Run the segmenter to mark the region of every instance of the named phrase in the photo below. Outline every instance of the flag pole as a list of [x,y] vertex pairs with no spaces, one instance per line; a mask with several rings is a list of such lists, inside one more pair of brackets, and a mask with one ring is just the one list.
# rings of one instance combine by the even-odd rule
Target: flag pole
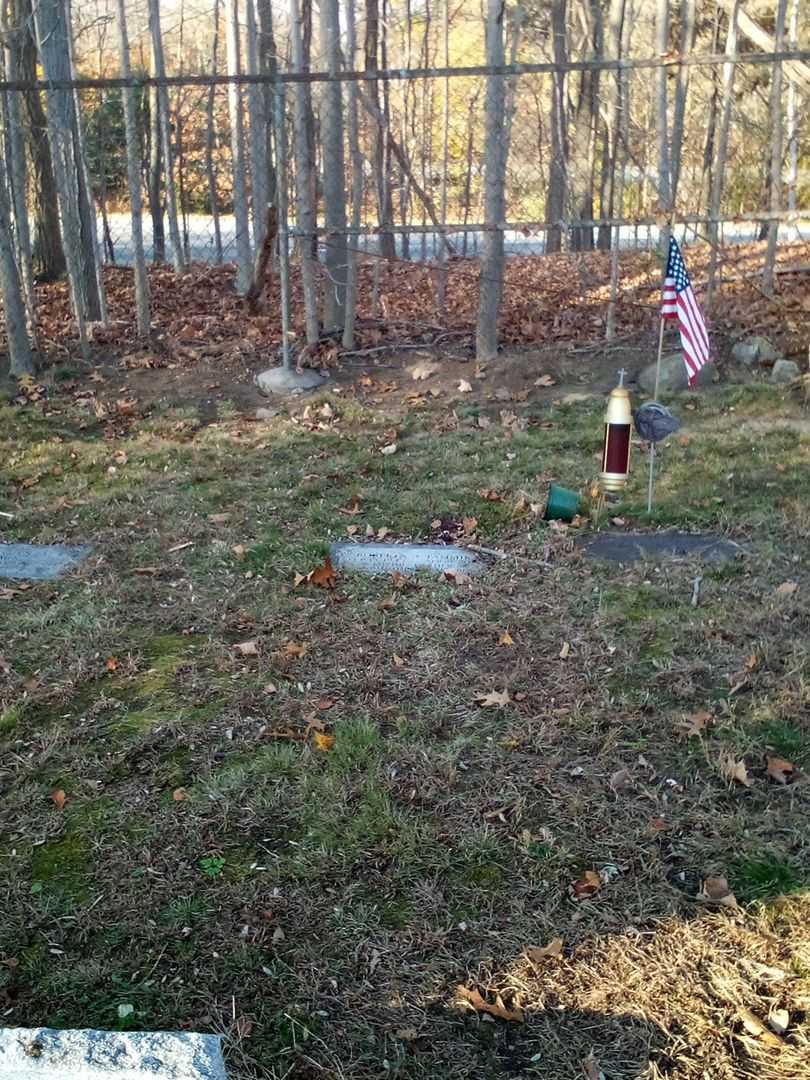
[[[664,318],[662,313],[659,319],[659,333],[655,381],[653,398],[654,402],[658,400],[664,334]],[[653,497],[655,454],[656,450],[654,441],[650,445],[649,479],[648,484],[647,513],[651,515]]]

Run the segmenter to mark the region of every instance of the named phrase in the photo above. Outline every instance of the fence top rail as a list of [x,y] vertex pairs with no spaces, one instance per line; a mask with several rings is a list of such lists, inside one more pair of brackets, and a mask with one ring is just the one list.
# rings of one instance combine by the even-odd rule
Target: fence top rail
[[771,52],[722,53],[692,54],[684,57],[680,54],[631,59],[575,60],[560,64],[549,61],[502,65],[485,65],[385,69],[368,71],[314,72],[280,72],[276,74],[186,74],[170,76],[93,77],[53,80],[0,80],[0,91],[37,92],[51,90],[78,90],[132,88],[156,86],[203,86],[334,82],[401,81],[435,78],[502,76],[511,77],[524,75],[584,71],[624,71],[647,70],[665,67],[689,67],[716,66],[724,64],[759,65],[791,61],[810,62],[810,50],[793,49]]

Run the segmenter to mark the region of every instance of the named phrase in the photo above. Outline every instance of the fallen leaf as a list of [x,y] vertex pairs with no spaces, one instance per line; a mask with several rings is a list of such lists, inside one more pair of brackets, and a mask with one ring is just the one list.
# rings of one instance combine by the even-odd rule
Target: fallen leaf
[[700,710],[696,712],[688,715],[677,722],[679,729],[687,736],[700,736],[709,726],[713,720],[713,714],[705,710]]
[[513,507],[512,514],[513,517],[518,517],[529,511],[529,502],[524,496],[520,496]]
[[461,571],[453,570],[445,570],[443,574],[444,579],[452,584],[459,585],[463,585],[470,584],[472,580],[471,576]]
[[485,1013],[499,1019],[521,1023],[524,1019],[522,1010],[512,1010],[505,1007],[499,996],[494,1004],[486,1001],[478,990],[459,985],[457,989],[458,996],[472,1006],[476,1012]]
[[754,781],[748,772],[747,766],[744,759],[735,762],[731,759],[721,764],[721,769],[725,778],[731,781],[735,781],[746,787],[753,787]]
[[315,731],[313,734],[313,739],[316,746],[319,750],[325,752],[331,750],[335,743],[335,737],[334,735],[319,731]]
[[155,576],[158,572],[158,567],[154,566],[147,566],[143,567],[137,567],[133,568],[133,572],[138,575],[147,576]]
[[353,536],[359,531],[359,527],[353,524],[346,527],[346,532],[349,537]]
[[726,877],[714,876],[703,879],[701,891],[697,894],[697,899],[706,903],[717,904],[724,907],[737,908],[738,904],[734,894],[730,889]]
[[566,659],[570,655],[571,647],[569,642],[564,641],[561,648],[559,655],[559,659]]
[[796,593],[799,587],[797,582],[793,581],[787,581],[778,586],[775,592],[777,596],[783,597],[790,596]]
[[331,709],[335,706],[336,702],[332,699],[328,698],[322,698],[318,700],[316,707],[319,711],[327,711]]
[[[464,517],[462,520],[463,530],[465,536],[470,536],[475,533],[478,523],[477,517]],[[440,521],[439,525],[441,525]]]
[[258,646],[256,640],[251,640],[236,644],[233,647],[238,654],[245,657],[254,657],[259,655]]
[[611,790],[618,794],[629,789],[632,785],[632,775],[628,768],[622,768],[612,775],[609,782]]
[[303,658],[308,651],[308,644],[302,643],[297,643],[292,641],[288,641],[282,650],[282,654],[289,658]]
[[311,584],[321,588],[331,589],[335,588],[336,582],[336,575],[329,555],[327,555],[323,565],[310,572],[308,579]]
[[533,963],[537,963],[544,960],[551,959],[561,959],[563,955],[563,948],[564,944],[562,938],[557,937],[551,940],[546,946],[540,947],[530,947],[525,950],[526,957]]
[[242,544],[237,544],[232,547],[232,552],[236,559],[240,560],[245,557],[246,551],[246,547]]
[[381,527],[378,531],[376,536],[377,540],[382,541],[390,534],[390,530],[386,527]]
[[243,1015],[241,1015],[236,1019],[234,1027],[236,1035],[241,1039],[249,1038],[253,1029],[253,1021]]
[[110,672],[115,672],[119,666],[119,662],[117,658],[113,656],[107,657],[106,664],[105,663],[106,669]]
[[307,575],[296,572],[294,576],[294,580],[293,589],[298,588],[298,586],[307,581]]
[[588,1056],[582,1063],[583,1070],[586,1080],[606,1080],[606,1075],[600,1066],[598,1061],[594,1055],[592,1050]]
[[276,694],[277,690],[276,685],[271,682],[266,684],[263,688],[263,692],[268,695]]
[[432,362],[425,362],[415,365],[411,370],[411,376],[413,381],[424,381],[440,370],[440,365]]
[[480,497],[486,501],[496,503],[504,501],[502,494],[495,489],[487,488],[483,489],[479,489],[478,493]]
[[209,521],[214,524],[224,524],[228,522],[230,518],[230,513],[217,513],[209,515]]
[[66,792],[62,789],[55,789],[49,797],[59,811],[63,810],[66,802]]
[[503,632],[502,632],[498,640],[498,645],[510,647],[514,645],[514,641],[511,635],[508,630]]
[[384,446],[379,450],[382,455],[390,456],[397,452],[397,443],[391,443]]
[[498,401],[505,402],[512,400],[512,393],[508,388],[500,387],[495,390],[494,396]]
[[774,755],[766,755],[767,775],[778,784],[786,785],[795,781],[799,774],[795,767],[792,763],[781,757]]
[[476,700],[481,707],[502,707],[508,705],[511,699],[508,689],[502,691],[478,692],[475,695]]
[[172,793],[172,797],[175,802],[180,802],[188,800],[188,794],[185,788],[181,787],[177,787]]
[[767,1027],[753,1012],[745,1007],[739,1006],[737,1014],[747,1032],[760,1039],[769,1047],[775,1049],[781,1049],[784,1044],[784,1040]]
[[540,387],[550,387],[555,385],[555,380],[548,374],[544,374],[534,381],[534,385]]
[[573,882],[569,886],[569,894],[572,900],[576,902],[589,898],[597,894],[602,887],[603,883],[602,879],[599,873],[593,870],[589,870],[584,873],[582,877]]
[[462,378],[459,383],[457,388],[460,393],[468,393],[472,392],[472,387],[470,383]]
[[397,654],[393,654],[393,662],[395,667],[402,667],[405,665],[405,661],[402,657]]
[[747,657],[745,662],[745,666],[748,671],[754,671],[758,667],[759,663],[759,658],[757,654],[753,653]]
[[348,516],[355,516],[361,514],[362,512],[357,496],[355,497],[349,507],[345,508],[339,508],[338,512]]
[[780,1036],[785,1035],[790,1023],[790,1013],[785,1009],[775,1008],[770,1011],[768,1018],[768,1024],[775,1033]]

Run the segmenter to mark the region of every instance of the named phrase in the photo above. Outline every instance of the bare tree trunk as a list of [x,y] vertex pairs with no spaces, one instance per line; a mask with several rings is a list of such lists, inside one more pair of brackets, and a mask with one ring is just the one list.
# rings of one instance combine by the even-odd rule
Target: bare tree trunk
[[[262,246],[267,218],[267,210],[270,200],[268,181],[268,142],[269,118],[266,112],[266,100],[263,86],[252,82],[247,89],[252,207],[252,219],[254,243],[257,252]],[[246,0],[246,65],[248,74],[256,75],[260,73],[259,43],[254,0]]]
[[[671,199],[673,210],[676,205],[681,169],[681,161],[686,102],[689,84],[690,68],[685,66],[679,66],[675,94],[671,147]],[[696,25],[695,0],[681,0],[681,35],[680,52],[682,57],[686,58],[690,56],[694,44]]]
[[[363,159],[360,147],[358,98],[356,85],[354,80],[347,85],[348,103],[348,135],[351,165],[351,226],[354,230],[360,227],[363,201]],[[355,324],[357,300],[358,268],[357,252],[351,248],[358,243],[358,235],[354,233],[347,248],[347,275],[344,326],[342,342],[344,349],[351,350],[354,346]],[[353,0],[346,4],[347,66],[353,71],[357,51],[355,17]]]
[[[310,114],[308,103],[308,87],[305,82],[294,83],[296,199],[297,226],[305,309],[306,344],[315,344],[319,338],[316,271],[312,245],[316,235],[315,229],[316,223],[312,179],[315,166],[311,156],[308,129]],[[292,71],[303,72],[305,65],[304,57],[303,16],[300,0],[290,0]]]
[[7,178],[4,165],[0,164],[0,288],[2,294],[10,373],[14,377],[34,373],[34,362],[27,333],[25,308],[14,250],[11,225],[11,215],[7,189]]
[[[244,123],[241,85],[230,83],[228,89],[233,179],[233,199],[236,234],[236,289],[241,294],[245,294],[250,287],[252,268],[245,160],[244,155]],[[226,42],[228,75],[237,75],[241,73],[241,57],[238,16],[238,0],[225,0]]]
[[[66,265],[61,237],[57,195],[45,112],[43,107],[41,94],[34,92],[21,95],[25,112],[25,128],[33,174],[32,181],[34,209],[34,232],[33,258],[40,280],[55,281],[65,275]],[[12,0],[11,18],[19,36],[19,78],[28,82],[36,80],[38,63],[31,0]]]
[[[611,215],[615,214],[620,220],[624,215],[624,202],[626,171],[629,154],[630,132],[630,73],[626,70],[617,70],[615,75],[618,85],[614,129],[613,156],[619,158],[619,181],[611,191]],[[606,323],[606,339],[611,340],[615,336],[616,324],[616,310],[619,288],[619,260],[621,241],[621,225],[614,227],[611,251],[610,294]],[[611,8],[611,31],[617,56],[629,55],[632,30],[632,16],[625,19],[624,3]],[[617,35],[616,24],[621,16],[621,22]]]
[[[699,203],[701,207],[708,206],[712,189],[715,146],[717,135],[717,116],[720,80],[716,64],[711,70],[712,89],[709,100],[701,175],[701,181]],[[720,29],[723,13],[719,5],[716,9],[713,26],[710,51],[715,54],[719,51]]]
[[[49,89],[47,93],[48,111],[48,127],[73,305],[83,354],[87,357],[86,321],[102,319],[102,308],[94,211],[90,203],[75,94],[72,90]],[[39,54],[45,78],[50,81],[70,81],[73,76],[70,41],[66,10],[60,0],[38,0],[34,10],[34,15]]]
[[[442,119],[442,172],[440,198],[440,215],[442,230],[442,237],[446,238],[448,191],[449,147],[450,125],[450,81],[448,77],[443,80]],[[445,244],[441,242],[438,253],[439,271],[437,277],[437,291],[436,302],[439,318],[446,318],[447,266],[447,254]],[[442,23],[443,63],[445,67],[449,67],[449,0],[444,0],[442,11]]]
[[[158,87],[153,86],[149,88],[149,153],[148,176],[148,193],[153,239],[153,260],[156,264],[165,262],[165,235],[163,215],[162,188],[162,179],[163,165],[161,147],[160,104]],[[154,53],[152,49],[152,71],[155,72]]]
[[[9,91],[4,94],[4,122],[6,166],[11,190],[15,237],[17,245],[19,271],[29,326],[33,334],[35,326],[35,301],[33,283],[32,252],[27,199],[27,173],[20,93]],[[0,5],[0,24],[5,41],[5,77],[11,81],[21,78],[20,52],[21,48],[21,29],[9,26],[7,5],[3,1]]]
[[[603,132],[604,143],[603,178],[600,193],[600,216],[612,217],[614,213],[616,174],[621,144],[620,133],[622,98],[621,90],[622,86],[621,70],[614,73],[607,73],[606,114]],[[605,55],[609,59],[621,59],[626,0],[611,0],[608,18]],[[611,246],[611,227],[599,226],[597,244],[600,250],[608,250]]]
[[321,93],[321,134],[323,153],[323,180],[326,252],[324,261],[328,278],[324,292],[324,326],[329,331],[345,327],[346,264],[347,258],[344,155],[343,146],[343,118],[341,85],[336,79],[339,71],[340,41],[340,26],[338,0],[320,0],[321,52],[326,61],[328,73],[335,80],[322,83]]
[[[164,185],[166,196],[166,209],[169,227],[169,235],[172,252],[172,262],[176,272],[181,273],[185,270],[185,264],[178,223],[176,190],[174,180],[174,165],[171,141],[169,100],[166,85],[160,85],[157,90],[157,109],[158,129],[160,133],[160,148],[163,160]],[[149,14],[149,26],[151,39],[154,71],[158,78],[165,78],[166,74],[160,19],[160,0],[148,0]]]
[[[498,320],[502,294],[504,266],[504,238],[502,227],[505,215],[505,177],[508,149],[506,145],[505,115],[505,81],[502,76],[489,75],[486,85],[485,122],[486,151],[485,176],[485,219],[484,250],[481,262],[478,321],[476,337],[476,356],[479,361],[489,361],[497,355],[498,341]],[[486,62],[492,66],[503,66],[505,59],[503,19],[505,7],[503,0],[487,0],[486,19]]]
[[[472,183],[472,170],[475,128],[474,115],[477,108],[480,91],[479,87],[470,101],[467,125],[467,142],[465,159],[466,163],[465,180],[463,196],[463,223],[466,227],[469,223],[471,207]],[[468,252],[468,233],[465,228],[462,239],[462,253],[465,258]]]
[[[789,80],[787,104],[788,173],[787,183],[788,191],[788,210],[795,211],[797,204],[798,170],[799,156],[799,125],[797,121],[797,108],[796,85],[794,80]],[[792,0],[789,37],[789,48],[795,50],[798,46],[798,30],[799,0]]]
[[[770,186],[770,211],[776,215],[782,208],[782,156],[783,144],[782,121],[782,104],[781,100],[783,80],[782,62],[778,61],[773,65],[770,104],[771,143]],[[769,224],[766,258],[763,270],[763,288],[767,295],[772,295],[774,291],[774,270],[779,224],[778,220],[772,219]],[[784,51],[787,0],[778,0],[775,29],[776,52]]]
[[[216,87],[212,84],[208,89],[206,105],[205,165],[210,207],[213,225],[216,263],[221,265],[223,256],[219,206],[214,160],[215,136],[214,114]],[[214,0],[213,21],[213,32],[211,70],[215,76],[217,72],[220,16],[220,0]]]
[[[657,88],[656,93],[658,149],[658,207],[670,218],[672,210],[672,196],[668,128],[667,81],[668,76],[666,66],[657,68],[656,77]],[[656,50],[659,55],[668,53],[669,28],[669,0],[656,0]],[[669,236],[668,226],[662,233],[665,251]]]
[[[564,218],[567,184],[568,139],[567,130],[567,99],[564,70],[559,66],[552,75],[552,99],[550,119],[551,147],[551,159],[549,169],[549,185],[546,209],[546,218],[550,225],[546,238],[545,252],[560,252],[562,245],[562,229],[558,223]],[[566,0],[553,0],[551,11],[551,26],[554,62],[558,65],[564,65],[567,61]]]
[[97,129],[97,139],[98,183],[99,187],[98,198],[102,224],[102,251],[105,259],[113,265],[115,261],[115,252],[110,229],[107,205],[108,186],[107,181],[107,128],[105,112],[105,92],[101,89],[98,101],[99,119]]
[[[718,239],[718,219],[721,210],[732,108],[735,67],[734,63],[728,62],[723,65],[722,113],[719,138],[713,173],[709,211],[708,235],[710,246],[710,257],[707,288],[707,309],[712,309],[715,287],[715,280],[718,257],[717,245]],[[736,55],[738,38],[738,16],[740,0],[735,0],[730,16],[726,42],[726,56]]]
[[[395,245],[393,233],[393,212],[389,213],[390,201],[390,188],[385,173],[386,143],[386,132],[384,124],[384,113],[381,109],[377,81],[373,79],[368,82],[366,93],[374,108],[374,113],[377,118],[376,126],[372,132],[372,162],[378,210],[378,221],[380,228],[380,253],[387,258],[395,256]],[[365,71],[375,72],[379,69],[378,58],[379,18],[378,0],[365,0],[366,20],[365,49]]]
[[[579,80],[579,90],[574,111],[574,128],[571,153],[568,163],[571,207],[573,222],[593,219],[594,156],[595,134],[598,116],[599,71],[582,71]],[[602,30],[599,0],[590,0],[582,7],[583,21],[586,27],[586,39],[594,56],[598,59],[602,57]],[[593,250],[593,229],[589,226],[572,225],[571,233],[572,249],[576,251]]]
[[[145,339],[150,334],[150,311],[149,290],[143,239],[140,159],[134,89],[125,86],[121,91],[124,114],[127,164],[127,176],[130,201],[137,326],[139,335]],[[125,0],[116,0],[120,74],[125,79],[131,78],[130,50],[126,20]]]
[[[273,25],[272,0],[254,0],[258,25],[258,67],[260,72],[266,75],[276,75],[278,68],[275,39]],[[273,87],[268,83],[262,87],[264,103],[264,114],[267,126],[264,142],[266,154],[265,165],[267,196],[269,202],[276,202],[276,171],[273,159],[273,145],[275,137],[275,101]]]

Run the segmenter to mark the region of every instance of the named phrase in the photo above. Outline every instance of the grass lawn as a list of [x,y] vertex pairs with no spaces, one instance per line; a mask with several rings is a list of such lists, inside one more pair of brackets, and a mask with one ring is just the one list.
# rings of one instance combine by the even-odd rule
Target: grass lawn
[[[0,496],[2,539],[92,542],[94,552],[77,574],[24,588],[0,581],[0,1024],[223,1031],[233,1077],[565,1080],[604,1072],[608,1080],[796,1080],[810,1076],[810,787],[769,777],[766,754],[810,771],[810,437],[800,404],[767,388],[735,387],[692,395],[683,434],[662,453],[655,522],[718,531],[743,543],[747,557],[715,569],[685,562],[617,567],[584,559],[574,531],[549,528],[533,510],[550,478],[579,488],[598,471],[602,402],[508,406],[522,423],[503,428],[496,407],[431,401],[395,415],[345,389],[260,423],[227,412],[205,425],[189,409],[156,406],[145,416],[126,404],[101,419],[70,396],[21,408],[0,405]],[[328,540],[385,528],[390,538],[429,539],[467,519],[478,543],[509,555],[475,582],[340,577],[333,592],[293,582],[322,562]],[[626,501],[612,516],[644,523],[645,470],[638,454]],[[725,877],[740,906],[700,901],[705,878]],[[475,695],[507,690],[508,704],[484,707]],[[783,1041],[761,1027],[788,1014]],[[526,953],[561,938],[561,955]],[[691,605],[695,574],[702,574],[698,606]]]

